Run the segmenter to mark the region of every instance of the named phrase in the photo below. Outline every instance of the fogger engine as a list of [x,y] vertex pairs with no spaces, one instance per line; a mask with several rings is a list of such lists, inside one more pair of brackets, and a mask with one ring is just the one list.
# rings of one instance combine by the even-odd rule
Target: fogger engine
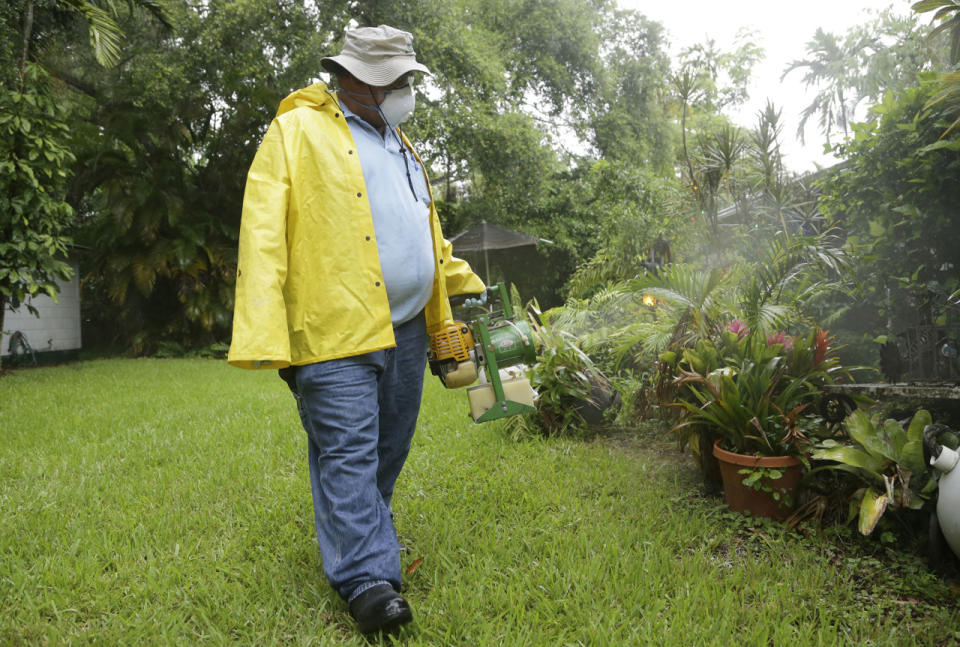
[[468,322],[459,321],[444,329],[434,332],[430,339],[430,364],[432,372],[439,377],[447,388],[461,388],[480,381],[467,389],[471,417],[478,423],[534,411],[535,393],[521,365],[533,364],[536,357],[534,337],[528,323],[515,317],[505,286],[501,283],[489,288],[486,293],[486,307],[467,308],[475,312]]

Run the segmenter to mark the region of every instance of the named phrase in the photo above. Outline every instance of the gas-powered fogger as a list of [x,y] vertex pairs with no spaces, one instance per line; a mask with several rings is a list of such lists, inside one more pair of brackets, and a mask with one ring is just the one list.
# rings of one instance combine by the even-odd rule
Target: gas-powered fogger
[[431,371],[438,376],[447,388],[458,388],[470,385],[479,380],[479,384],[467,388],[471,416],[478,423],[523,413],[534,412],[535,394],[526,375],[510,375],[504,369],[534,362],[536,357],[534,338],[528,322],[516,319],[506,288],[502,283],[490,287],[486,292],[486,308],[466,308],[476,313],[466,322],[458,321],[449,327],[431,334],[429,355]]

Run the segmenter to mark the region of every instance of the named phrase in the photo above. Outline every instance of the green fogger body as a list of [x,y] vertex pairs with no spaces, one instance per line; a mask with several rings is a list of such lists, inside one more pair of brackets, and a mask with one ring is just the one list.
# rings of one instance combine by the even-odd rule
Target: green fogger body
[[471,418],[478,423],[535,411],[536,394],[523,370],[519,369],[512,374],[504,369],[532,364],[536,358],[536,350],[532,331],[527,321],[517,320],[504,285],[500,283],[487,289],[488,307],[471,317],[468,322],[457,322],[452,326],[431,335],[430,354],[431,367],[447,388],[467,387]]

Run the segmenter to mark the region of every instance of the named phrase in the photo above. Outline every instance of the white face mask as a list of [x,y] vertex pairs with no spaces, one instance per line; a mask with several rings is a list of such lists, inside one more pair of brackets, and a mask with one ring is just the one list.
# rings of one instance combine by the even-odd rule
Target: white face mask
[[403,88],[396,90],[389,91],[378,107],[385,121],[391,129],[406,121],[412,116],[415,106],[415,95],[411,84]]

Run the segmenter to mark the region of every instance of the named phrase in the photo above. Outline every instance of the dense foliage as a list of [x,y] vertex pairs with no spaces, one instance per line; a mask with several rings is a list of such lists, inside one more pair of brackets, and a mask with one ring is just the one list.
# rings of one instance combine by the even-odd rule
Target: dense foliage
[[923,109],[936,87],[928,84],[898,94],[890,94],[873,109],[876,121],[854,125],[854,135],[842,150],[847,161],[822,182],[821,212],[845,232],[847,245],[857,258],[856,273],[863,288],[863,303],[869,307],[859,308],[841,323],[862,332],[893,333],[911,325],[955,322],[955,316],[947,298],[960,287],[960,248],[955,244],[958,221],[955,206],[960,198],[960,132],[942,136],[949,122],[936,113]]
[[70,239],[68,230],[73,218],[73,209],[65,200],[66,183],[73,157],[66,144],[68,127],[64,120],[63,111],[54,97],[46,74],[34,65],[26,64],[21,77],[0,86],[0,331],[3,331],[4,313],[7,307],[18,308],[31,296],[40,294],[57,295],[57,280],[69,279],[73,271],[64,259]]
[[88,304],[102,342],[120,342],[134,352],[152,351],[164,340],[189,348],[228,339],[232,309],[237,235],[246,169],[280,99],[316,71],[314,52],[326,46],[314,25],[332,19],[312,9],[229,2],[211,4],[204,12],[187,4],[169,5],[177,27],[177,38],[170,40],[151,26],[133,22],[128,28],[137,45],[128,48],[132,63],[106,72],[90,61],[74,77],[75,86],[84,88],[78,108],[88,121],[77,139],[80,161],[73,194],[85,209],[79,239],[93,249],[86,267]]

